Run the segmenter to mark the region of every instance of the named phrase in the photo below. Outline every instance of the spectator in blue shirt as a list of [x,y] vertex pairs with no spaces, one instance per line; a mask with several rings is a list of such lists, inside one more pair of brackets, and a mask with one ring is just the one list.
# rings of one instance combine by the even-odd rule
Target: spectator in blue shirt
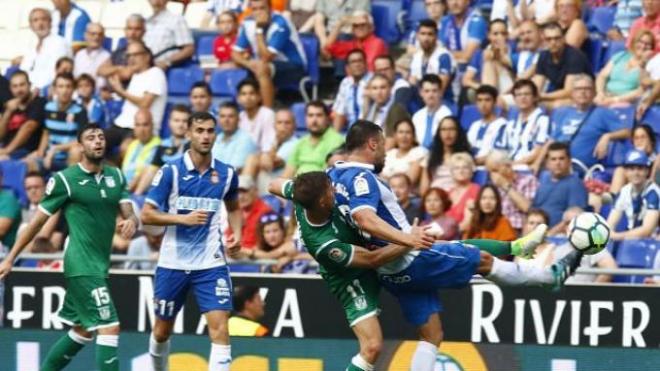
[[575,174],[571,172],[571,159],[567,143],[556,142],[549,145],[546,161],[547,172],[543,172],[539,180],[540,185],[534,198],[532,203],[532,207],[541,209],[549,215],[549,226],[553,227],[562,221],[562,213],[569,208],[575,206],[585,209],[587,205],[588,196],[587,191],[581,179]]
[[297,85],[300,79],[304,76],[307,63],[303,47],[297,32],[291,22],[280,14],[272,12],[268,0],[251,0],[250,5],[253,14],[242,22],[237,40],[233,47],[232,58],[235,63],[249,70],[259,82],[265,107],[273,107],[275,87],[293,83]]
[[470,9],[470,0],[447,0],[448,15],[442,18],[440,29],[440,37],[442,42],[451,52],[459,65],[463,65],[467,64],[486,38],[487,30],[487,24],[477,8]]
[[[445,14],[446,6],[445,1],[441,0],[424,0],[424,4],[426,19],[430,19],[434,21],[438,25],[440,24]],[[407,37],[406,54],[412,55],[416,51],[419,46],[416,33],[420,22],[418,22],[409,33]]]
[[344,128],[349,127],[360,117],[363,108],[368,82],[371,78],[371,74],[367,69],[367,62],[365,53],[359,49],[355,49],[347,54],[346,63],[346,68],[347,76],[343,78],[336,93],[334,102],[332,106],[333,116],[333,126],[337,132],[341,132]]
[[506,149],[506,130],[507,120],[498,116],[495,109],[498,95],[497,89],[488,85],[481,85],[476,92],[476,105],[478,110],[481,115],[480,119],[471,123],[467,132],[467,137],[471,147],[476,165],[485,165],[486,157],[495,149]]
[[87,24],[92,21],[86,11],[71,1],[69,0],[53,0],[55,8],[52,14],[52,32],[64,37],[73,50],[74,54],[85,45],[85,41],[84,37]]
[[552,116],[552,140],[569,143],[571,156],[578,161],[582,173],[607,155],[610,141],[630,138],[631,130],[625,126],[615,113],[607,108],[593,105],[595,93],[593,78],[586,74],[580,74],[573,78],[570,92],[573,105],[555,110]]
[[258,148],[249,133],[239,128],[239,109],[237,105],[228,101],[219,107],[219,124],[223,132],[218,134],[212,150],[213,158],[233,167],[239,172],[245,166],[248,156],[258,152]]

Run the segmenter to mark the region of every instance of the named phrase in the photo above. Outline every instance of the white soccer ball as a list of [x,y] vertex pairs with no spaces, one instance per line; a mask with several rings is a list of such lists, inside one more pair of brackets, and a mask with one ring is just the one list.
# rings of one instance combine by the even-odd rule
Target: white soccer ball
[[568,227],[568,241],[573,247],[587,255],[593,255],[603,250],[606,246],[609,240],[610,232],[610,228],[604,218],[596,213],[588,212],[584,212],[572,219]]

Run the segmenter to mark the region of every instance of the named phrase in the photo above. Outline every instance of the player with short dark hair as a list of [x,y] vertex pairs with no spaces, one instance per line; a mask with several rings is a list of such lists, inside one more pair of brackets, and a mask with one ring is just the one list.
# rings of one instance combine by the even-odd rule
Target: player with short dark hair
[[[156,319],[150,339],[149,350],[154,370],[159,371],[168,369],[169,339],[172,333],[175,319],[185,300],[188,289],[194,291],[201,312],[205,314],[208,325],[211,348],[209,371],[229,371],[231,356],[227,323],[232,307],[232,284],[224,253],[234,254],[240,247],[242,223],[238,200],[238,176],[234,168],[214,159],[211,152],[216,136],[216,119],[207,112],[194,112],[188,119],[187,135],[190,141],[190,149],[177,160],[166,164],[156,173],[143,208],[141,217],[143,224],[167,226],[161,248],[155,279],[154,299]],[[222,202],[228,211],[227,219],[233,231],[233,238],[223,243],[220,228]]]
[[[62,209],[70,230],[68,242],[64,257],[64,273],[67,289],[63,306],[58,315],[64,323],[73,328],[52,346],[40,370],[62,370],[84,346],[92,341],[92,333],[96,331],[96,358],[98,370],[119,370],[117,350],[119,334],[119,322],[114,304],[110,295],[107,281],[113,236],[116,228],[120,231],[123,238],[130,239],[134,233],[138,224],[127,189],[127,185],[121,170],[103,163],[106,146],[103,130],[97,124],[89,124],[79,130],[77,138],[83,149],[81,161],[53,175],[48,182],[44,197],[35,216],[25,230],[20,234],[11,251],[0,266],[0,279],[4,278],[10,271],[15,260],[28,243],[32,240],[51,215]],[[123,220],[116,224],[116,217],[119,212]]]

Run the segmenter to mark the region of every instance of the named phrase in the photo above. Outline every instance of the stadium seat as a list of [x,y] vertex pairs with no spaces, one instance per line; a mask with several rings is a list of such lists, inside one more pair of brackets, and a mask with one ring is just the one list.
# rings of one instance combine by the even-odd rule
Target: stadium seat
[[301,34],[300,38],[307,60],[307,76],[301,79],[299,88],[301,94],[306,101],[310,100],[306,90],[306,85],[311,82],[312,88],[312,94],[311,99],[317,99],[318,95],[318,86],[320,82],[319,49],[320,50],[318,38],[313,34]]
[[284,208],[284,202],[279,197],[272,195],[268,194],[261,197],[262,201],[263,201],[276,213],[280,215]]
[[425,9],[425,5],[424,1],[412,1],[408,16],[410,24],[413,28],[418,22],[427,18],[428,16]]
[[626,154],[632,147],[632,143],[628,140],[618,140],[610,142],[608,149],[608,153],[603,164],[607,167],[614,167],[622,165],[625,159]]
[[480,184],[478,185],[483,186],[487,184],[489,180],[489,174],[487,170],[477,168],[474,173],[472,181],[475,183]]
[[202,69],[197,66],[189,66],[187,67],[182,67],[170,68],[167,73],[168,87],[168,95],[173,96],[188,96],[193,84],[199,81],[204,81],[204,73]]
[[215,36],[206,35],[199,38],[196,42],[196,53],[198,60],[205,57],[213,57],[214,51],[213,45],[214,45]]
[[397,24],[397,14],[400,9],[400,3],[397,10],[396,2],[376,0],[372,4],[372,8],[371,13],[374,20],[375,34],[389,44],[396,43],[399,39],[400,36]]
[[304,132],[308,129],[306,128],[305,115],[305,103],[296,103],[291,106],[292,113],[293,112],[296,123],[296,132]]
[[604,6],[600,7],[596,7],[591,9],[591,13],[587,25],[588,29],[592,32],[596,32],[603,36],[605,36],[612,27],[614,23],[614,19],[616,10],[616,7],[611,7]]
[[645,123],[649,125],[655,132],[656,136],[660,136],[660,125],[657,123],[660,123],[660,105],[654,105],[649,108],[640,121],[641,123]]
[[209,83],[214,96],[236,97],[237,93],[237,87],[240,82],[247,77],[247,72],[242,69],[229,69],[227,70],[214,70],[211,75],[210,81]]
[[632,128],[634,123],[635,117],[635,105],[628,105],[630,106],[613,108],[612,109],[617,115],[620,121],[624,124],[626,128]]
[[1,186],[12,189],[22,204],[27,204],[27,197],[25,191],[23,182],[27,171],[27,166],[24,162],[15,160],[7,160],[3,161],[0,161],[0,168],[3,174]]
[[602,65],[604,66],[607,62],[611,60],[612,56],[617,53],[626,49],[625,45],[625,41],[609,41],[607,47],[604,52]]
[[200,28],[201,23],[204,16],[206,14],[208,5],[204,2],[192,2],[186,5],[184,16],[186,22],[190,28]]
[[113,40],[111,37],[104,37],[103,44],[103,48],[109,52],[112,52]]
[[585,42],[583,46],[583,50],[585,51],[588,57],[593,70],[595,72],[600,70],[603,59],[604,50],[605,50],[604,44],[602,39],[595,37],[589,37]]
[[[640,239],[638,240],[625,240],[620,242],[616,256],[616,260],[619,267],[624,268],[652,268],[655,258],[656,253],[660,247],[660,243],[652,239]],[[636,283],[643,282],[644,276],[615,276],[615,282]]]
[[109,112],[110,116],[111,116],[110,121],[110,122],[114,122],[117,116],[118,117],[121,112],[123,106],[124,100],[110,100],[106,102],[107,112]]
[[162,139],[169,138],[171,133],[170,134],[169,122],[169,118],[173,105],[180,102],[175,102],[167,101],[165,109],[161,123],[160,129],[159,136]]
[[[462,107],[460,119],[460,123],[462,128],[467,132],[471,124],[475,121],[481,119],[481,115],[478,110],[476,104],[470,104]],[[501,115],[502,111],[500,107],[496,107],[495,111],[497,116]]]
[[257,264],[230,264],[229,267],[230,272],[235,273],[257,273],[261,272],[261,266]]

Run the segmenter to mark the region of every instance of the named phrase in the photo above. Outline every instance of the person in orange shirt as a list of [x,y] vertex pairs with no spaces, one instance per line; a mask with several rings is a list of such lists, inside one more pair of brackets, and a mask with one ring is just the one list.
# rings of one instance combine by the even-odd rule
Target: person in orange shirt
[[255,286],[236,286],[234,289],[233,299],[234,313],[230,318],[228,322],[229,336],[251,336],[262,337],[268,334],[268,328],[258,322],[263,318],[265,311],[265,304],[259,293],[259,288]]
[[495,239],[503,241],[512,241],[516,239],[516,233],[507,218],[502,215],[502,203],[499,193],[495,187],[491,185],[485,185],[479,192],[476,203],[473,208],[469,208],[465,217],[470,219],[470,223],[463,236],[466,239]]

